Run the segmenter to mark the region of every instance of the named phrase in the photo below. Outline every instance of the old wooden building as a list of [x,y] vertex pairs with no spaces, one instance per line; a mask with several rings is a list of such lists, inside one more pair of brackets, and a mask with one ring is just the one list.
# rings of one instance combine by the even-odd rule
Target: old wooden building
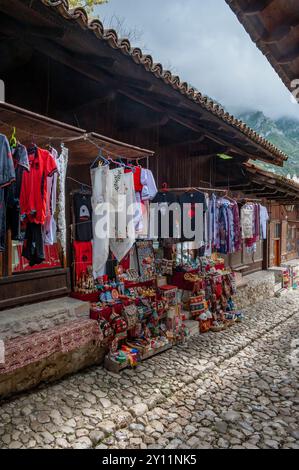
[[[89,182],[89,166],[101,147],[122,156],[127,152],[122,142],[128,143],[127,158],[146,157],[160,187],[165,183],[170,187],[193,187],[220,188],[262,198],[267,201],[286,199],[285,185],[272,194],[272,175],[263,177],[271,181],[267,184],[261,184],[262,190],[256,190],[256,181],[247,162],[258,160],[280,166],[287,160],[286,155],[243,123],[229,114],[217,104],[162,67],[138,48],[133,48],[128,40],[119,38],[114,30],[105,30],[99,20],[89,21],[83,8],[70,11],[66,0],[53,2],[46,0],[2,0],[0,4],[0,78],[4,81],[6,103],[0,105],[0,131],[8,134],[15,125],[18,137],[25,143],[35,139],[40,145],[65,143],[70,150],[68,176],[85,183]],[[27,273],[14,273],[12,269],[11,249],[1,259],[0,308],[68,293],[70,286],[71,253],[69,249],[54,269]],[[259,247],[259,256],[252,260],[243,255],[230,263],[234,266],[245,265],[248,272],[268,267],[272,254],[269,245]],[[74,189],[74,183],[68,180],[67,193]],[[68,204],[67,211],[67,227],[70,227],[70,208]],[[228,161],[217,156],[224,153],[230,156]],[[68,247],[71,233],[68,229]]]

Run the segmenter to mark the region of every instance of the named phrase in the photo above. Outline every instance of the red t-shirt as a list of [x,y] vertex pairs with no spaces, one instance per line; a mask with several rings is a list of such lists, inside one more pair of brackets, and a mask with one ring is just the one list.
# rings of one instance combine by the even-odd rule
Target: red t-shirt
[[73,241],[74,255],[74,259],[76,279],[78,281],[82,273],[86,274],[89,267],[92,266],[92,242],[87,242]]
[[129,172],[133,171],[134,184],[134,188],[136,192],[141,192],[143,187],[142,183],[141,182],[141,172],[142,168],[138,166],[134,166],[133,168],[132,166],[132,170],[125,170],[125,173],[129,173]]
[[30,171],[24,173],[22,181],[20,200],[20,207],[21,215],[26,217],[30,222],[38,224],[44,224],[46,216],[47,182],[47,177],[50,176],[57,171],[57,166],[55,161],[51,154],[46,150],[37,148],[35,154],[30,154],[29,157]]

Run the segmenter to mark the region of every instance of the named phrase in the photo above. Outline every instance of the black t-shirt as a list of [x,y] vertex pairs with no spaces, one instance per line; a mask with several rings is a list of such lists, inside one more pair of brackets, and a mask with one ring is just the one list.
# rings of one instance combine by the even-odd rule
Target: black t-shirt
[[14,182],[9,186],[8,195],[8,205],[14,205],[15,203],[19,203],[22,181],[24,171],[30,171],[30,167],[29,162],[27,150],[25,146],[18,144],[16,148],[12,150],[13,159],[15,171],[15,175],[16,177]]
[[[196,216],[196,208],[195,204],[202,204],[202,209],[200,213],[200,223],[203,224],[203,214],[207,210],[206,203],[205,194],[197,191],[193,192],[187,192],[180,195],[178,199],[181,207],[181,213],[182,217],[181,221],[182,233],[182,241],[195,241],[195,236],[187,238],[184,234],[183,228],[184,216],[189,219],[188,223],[190,227],[192,232],[194,232],[196,227],[195,228]],[[185,203],[187,205],[184,210]]]
[[[176,194],[171,192],[158,192],[154,199],[152,200],[151,205],[156,204],[158,211],[158,233],[155,233],[155,237],[162,238],[180,238],[176,236],[179,235],[177,232],[179,228],[179,218],[176,209],[175,205],[178,204],[178,199]],[[165,225],[166,221],[167,212],[169,209],[169,222],[168,226]]]
[[29,172],[30,168],[27,150],[25,146],[20,144],[17,144],[16,148],[12,150],[13,159],[15,171],[15,181],[10,184],[7,188],[7,209],[8,223],[11,229],[12,240],[22,240],[21,226],[20,209],[20,197],[22,182],[23,175],[25,171]]
[[92,240],[93,236],[92,229],[92,216],[91,195],[87,194],[79,193],[75,193],[73,199],[74,210],[75,222],[75,239],[78,241],[88,241]]

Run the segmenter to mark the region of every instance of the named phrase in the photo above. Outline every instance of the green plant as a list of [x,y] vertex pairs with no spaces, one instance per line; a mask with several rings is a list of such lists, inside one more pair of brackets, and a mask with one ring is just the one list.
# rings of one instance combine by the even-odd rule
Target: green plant
[[69,0],[69,4],[70,8],[82,7],[86,10],[88,14],[93,14],[94,12],[95,7],[97,6],[108,2],[108,0]]

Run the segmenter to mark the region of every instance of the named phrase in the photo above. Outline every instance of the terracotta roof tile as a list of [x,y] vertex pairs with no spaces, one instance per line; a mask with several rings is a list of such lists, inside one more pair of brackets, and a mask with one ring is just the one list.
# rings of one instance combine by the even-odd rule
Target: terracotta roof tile
[[189,86],[186,82],[181,82],[180,77],[173,75],[169,70],[164,70],[162,65],[158,63],[154,63],[153,58],[149,55],[143,55],[141,48],[132,48],[129,39],[119,39],[117,32],[112,29],[105,30],[101,21],[97,19],[90,21],[86,12],[83,8],[69,9],[67,0],[39,0],[46,6],[55,10],[66,19],[70,21],[76,21],[83,29],[92,31],[98,38],[107,42],[112,48],[120,50],[124,54],[130,56],[136,64],[143,65],[146,70],[162,80],[183,95],[197,103],[203,108],[248,136],[254,142],[273,154],[278,162],[286,161],[288,158],[285,153],[259,135],[244,123],[228,113],[220,106],[202,94],[194,88]]
[[299,192],[299,184],[296,182],[282,175],[277,175],[277,174],[267,170],[265,170],[251,163],[244,163],[243,166],[251,173],[257,174],[261,176],[276,180],[276,181],[279,186],[279,183],[285,185],[294,189]]

